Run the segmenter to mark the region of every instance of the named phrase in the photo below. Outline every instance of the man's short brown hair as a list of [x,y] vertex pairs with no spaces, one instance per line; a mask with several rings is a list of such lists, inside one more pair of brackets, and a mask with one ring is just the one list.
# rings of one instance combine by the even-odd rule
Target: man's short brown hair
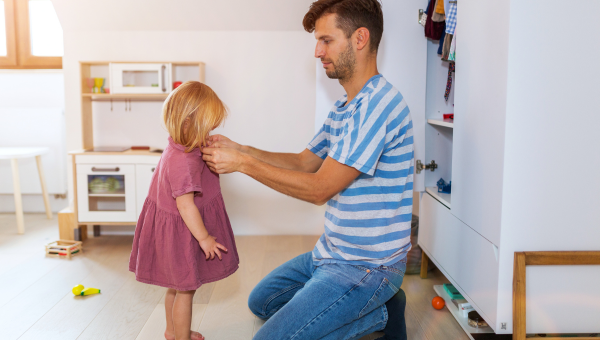
[[377,0],[319,0],[312,3],[309,10],[304,17],[303,22],[304,29],[310,33],[314,32],[316,21],[324,15],[331,14],[337,14],[337,25],[346,35],[349,39],[358,28],[364,27],[368,29],[370,33],[370,48],[372,52],[376,52],[380,43],[383,31],[383,15],[380,2]]

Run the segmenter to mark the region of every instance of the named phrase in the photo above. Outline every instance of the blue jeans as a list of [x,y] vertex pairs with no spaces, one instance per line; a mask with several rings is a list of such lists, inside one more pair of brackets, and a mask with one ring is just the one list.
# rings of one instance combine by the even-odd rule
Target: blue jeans
[[255,335],[254,340],[268,339],[273,340],[308,340],[325,339],[329,340],[356,339],[373,332],[382,330],[386,325],[388,318],[385,303],[397,293],[402,283],[406,267],[406,258],[391,266],[381,266],[375,269],[346,264],[327,264],[316,267],[313,263],[312,254],[309,252],[292,259],[269,273],[251,292],[248,303],[252,312],[259,317],[268,320]]

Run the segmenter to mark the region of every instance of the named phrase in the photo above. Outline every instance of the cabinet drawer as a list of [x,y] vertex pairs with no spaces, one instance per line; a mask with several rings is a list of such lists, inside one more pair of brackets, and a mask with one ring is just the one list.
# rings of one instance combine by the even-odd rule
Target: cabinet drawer
[[77,174],[77,186],[78,218],[79,222],[135,222],[137,217],[135,199],[136,199],[135,166],[126,164],[77,164],[76,168]]
[[497,311],[498,270],[498,265],[495,246],[457,218],[444,206],[425,192],[421,201],[419,233],[419,244],[447,277],[475,307],[492,327],[495,328]]

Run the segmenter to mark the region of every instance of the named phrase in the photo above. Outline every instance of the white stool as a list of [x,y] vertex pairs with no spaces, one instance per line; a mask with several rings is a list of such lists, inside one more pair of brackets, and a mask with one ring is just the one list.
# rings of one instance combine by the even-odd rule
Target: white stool
[[52,216],[44,174],[41,161],[41,155],[49,153],[49,148],[45,147],[0,147],[0,159],[10,159],[12,167],[15,205],[18,231],[19,234],[24,234],[24,222],[22,201],[19,177],[18,164],[18,158],[24,158],[35,157],[41,184],[43,196],[47,218],[51,220]]

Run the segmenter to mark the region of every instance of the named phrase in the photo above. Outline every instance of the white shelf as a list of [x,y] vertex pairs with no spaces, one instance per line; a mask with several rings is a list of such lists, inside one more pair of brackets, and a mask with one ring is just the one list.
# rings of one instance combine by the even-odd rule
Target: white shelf
[[450,296],[446,292],[443,287],[443,285],[434,285],[433,287],[435,291],[438,295],[444,299],[446,306],[452,315],[463,329],[469,337],[470,339],[475,340],[470,334],[479,333],[494,333],[491,327],[475,328],[468,325],[468,321],[466,317],[463,317],[462,313],[458,309],[451,300]]
[[430,194],[431,196],[450,209],[451,209],[451,194],[439,193],[438,192],[438,188],[436,187],[428,187],[427,189],[426,187],[426,192]]
[[453,128],[453,119],[435,120],[437,119],[428,119],[427,122],[432,125],[440,126],[444,127]]

